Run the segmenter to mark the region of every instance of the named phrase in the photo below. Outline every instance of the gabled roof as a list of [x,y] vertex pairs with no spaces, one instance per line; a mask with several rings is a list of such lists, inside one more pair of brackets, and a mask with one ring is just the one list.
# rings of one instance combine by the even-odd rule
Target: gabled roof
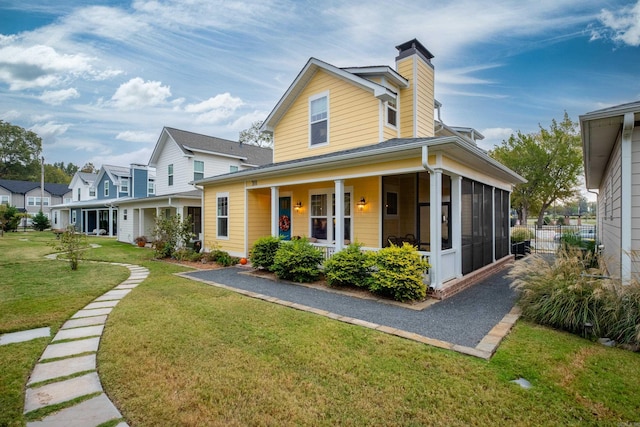
[[[37,188],[40,188],[40,182],[36,182],[15,180],[10,180],[0,179],[0,186],[15,194],[25,194]],[[45,191],[50,194],[56,196],[63,196],[70,191],[66,184],[49,183],[45,183],[44,186]]]
[[585,181],[587,189],[598,189],[604,176],[605,171],[619,134],[623,129],[625,115],[629,113],[633,115],[631,122],[626,125],[629,127],[640,126],[640,101],[635,101],[590,112],[579,117],[582,138]]
[[68,187],[69,189],[73,188],[79,180],[83,185],[88,186],[92,186],[98,174],[91,173],[81,172],[76,172],[73,177]]
[[131,173],[129,168],[120,166],[108,165],[102,165],[101,169],[96,176],[94,183],[99,183],[105,173],[114,185],[119,185],[121,177],[130,177]]
[[[281,119],[292,104],[315,74],[320,70],[324,71],[335,76],[371,92],[376,97],[384,101],[396,100],[396,93],[380,84],[373,82],[354,73],[347,70],[355,70],[355,68],[339,68],[315,58],[310,58],[288,89],[264,122],[261,128],[261,131],[273,132],[276,125]],[[363,74],[366,74],[366,66],[361,69]],[[395,73],[398,79],[402,78],[399,74]]]
[[169,138],[174,141],[185,155],[191,156],[195,153],[201,153],[218,156],[235,158],[240,160],[247,165],[262,165],[267,164],[273,161],[273,152],[271,148],[266,148],[215,137],[205,135],[177,129],[168,127],[164,127],[149,161],[149,165],[155,167],[164,146]]
[[526,179],[487,155],[487,153],[469,142],[467,138],[455,135],[444,137],[418,138],[395,138],[371,145],[315,156],[266,165],[258,168],[210,177],[194,182],[199,185],[210,183],[218,183],[252,179],[256,177],[283,176],[289,173],[298,173],[308,170],[313,172],[323,169],[348,168],[360,164],[370,164],[375,161],[385,161],[420,156],[421,147],[427,147],[430,154],[442,153],[449,157],[453,158],[468,166],[483,170],[490,175],[498,177],[513,184],[524,183]]

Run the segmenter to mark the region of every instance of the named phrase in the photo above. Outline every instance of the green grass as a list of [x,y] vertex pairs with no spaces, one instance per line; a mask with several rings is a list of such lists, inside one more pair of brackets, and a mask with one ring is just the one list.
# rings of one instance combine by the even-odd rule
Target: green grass
[[[150,269],[150,277],[119,304],[109,317],[98,355],[98,367],[104,389],[131,425],[475,425],[616,425],[640,422],[640,355],[598,345],[571,335],[520,321],[489,362],[239,295],[172,275],[186,268],[150,259],[152,251],[95,237],[101,247],[87,251],[86,258],[144,265]],[[46,345],[48,340],[0,347],[0,425],[22,425],[23,388],[31,368]],[[510,381],[522,376],[535,386],[527,391]],[[17,261],[8,262],[0,254],[1,267],[9,273],[20,265]],[[0,253],[5,255],[5,242],[0,238]],[[39,255],[30,259],[39,263]]]

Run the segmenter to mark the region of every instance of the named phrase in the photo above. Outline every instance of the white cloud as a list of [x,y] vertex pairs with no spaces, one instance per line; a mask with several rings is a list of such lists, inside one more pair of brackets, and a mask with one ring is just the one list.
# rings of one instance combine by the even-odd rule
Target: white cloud
[[22,115],[22,113],[16,110],[9,110],[3,113],[0,113],[0,119],[6,121],[10,122],[13,120],[20,118]]
[[144,164],[150,159],[153,149],[152,147],[146,147],[135,151],[122,153],[105,152],[103,155],[91,157],[88,161],[93,163],[96,167],[100,167],[105,164],[116,165],[121,165],[125,166],[133,163]]
[[600,22],[605,26],[605,29],[598,30],[596,29],[592,30],[592,40],[598,39],[607,36],[611,37],[615,41],[635,47],[640,46],[640,0],[635,5],[631,6],[623,7],[613,12],[605,9],[602,10],[599,17]]
[[137,131],[124,131],[116,134],[116,139],[131,142],[155,142],[157,139],[157,135],[149,132]]
[[162,86],[162,83],[158,81],[149,81],[145,82],[142,78],[136,77],[121,85],[114,94],[111,99],[115,107],[125,110],[130,110],[145,107],[156,106],[165,103],[167,98],[171,96],[170,86]]
[[78,98],[80,95],[78,91],[74,88],[65,89],[56,91],[46,91],[39,97],[42,101],[48,104],[54,105],[58,105],[69,99]]
[[30,130],[34,132],[43,139],[43,140],[62,135],[68,130],[71,125],[67,124],[58,123],[53,121],[48,122],[43,124],[38,124],[31,126]]
[[199,103],[186,105],[184,109],[186,113],[197,113],[196,120],[197,123],[217,123],[231,117],[235,111],[244,104],[240,98],[231,96],[231,94],[227,92],[222,94],[217,95]]
[[495,145],[496,146],[501,145],[502,141],[509,139],[511,135],[516,133],[513,129],[509,128],[487,128],[480,131],[480,132],[485,138],[484,140],[478,141],[478,145],[487,150],[493,149]]
[[230,126],[232,129],[240,131],[247,129],[255,122],[265,120],[269,113],[262,111],[254,111],[244,115],[235,120]]

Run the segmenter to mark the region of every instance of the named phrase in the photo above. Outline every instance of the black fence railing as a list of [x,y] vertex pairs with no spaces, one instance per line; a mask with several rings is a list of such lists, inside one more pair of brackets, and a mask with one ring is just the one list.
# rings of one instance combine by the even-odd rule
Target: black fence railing
[[563,235],[570,235],[583,240],[597,240],[596,225],[546,225],[539,227],[536,225],[517,225],[511,228],[512,244],[514,241],[513,236],[525,236],[525,244],[526,250],[535,253],[555,253],[559,248]]

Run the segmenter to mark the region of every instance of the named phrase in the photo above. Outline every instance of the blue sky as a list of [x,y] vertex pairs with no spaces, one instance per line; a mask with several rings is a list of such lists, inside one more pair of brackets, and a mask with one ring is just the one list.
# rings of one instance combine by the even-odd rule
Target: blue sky
[[0,0],[0,119],[34,130],[43,138],[45,162],[112,164],[147,163],[163,125],[231,139],[256,120],[264,120],[310,56],[338,66],[394,65],[396,45],[416,37],[435,55],[436,97],[443,105],[442,120],[450,126],[471,126],[487,136],[480,146],[488,150],[516,131],[531,132],[568,112],[572,119],[593,110],[640,99],[640,0],[624,1],[556,0],[432,1],[323,1],[263,0],[259,2],[212,0],[147,0],[50,1]]

